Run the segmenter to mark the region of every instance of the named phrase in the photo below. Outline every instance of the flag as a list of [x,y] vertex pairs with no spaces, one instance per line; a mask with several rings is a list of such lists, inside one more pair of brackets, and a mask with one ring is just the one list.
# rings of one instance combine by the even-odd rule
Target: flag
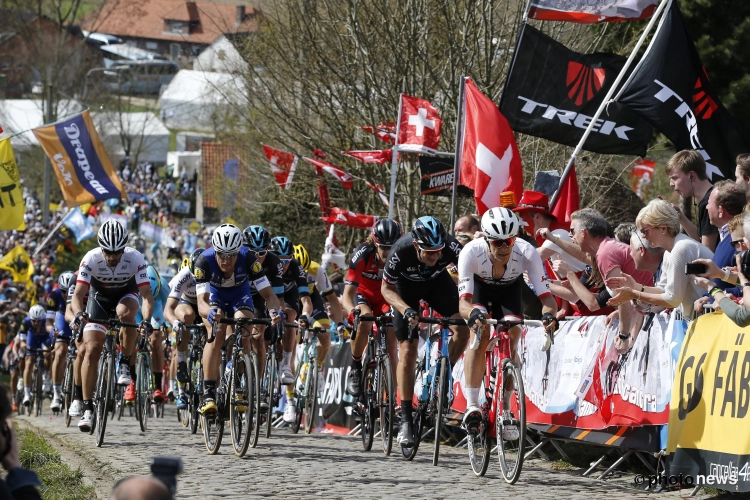
[[32,131],[51,161],[67,206],[73,207],[90,202],[127,196],[119,179],[108,158],[88,111],[85,111],[73,117],[50,125],[43,126]]
[[321,260],[321,265],[323,269],[327,269],[328,265],[333,265],[336,270],[347,268],[347,262],[346,255],[335,245],[335,225],[331,224],[328,235],[325,241],[324,250]]
[[582,23],[628,21],[642,20],[652,16],[659,0],[532,0],[529,12],[529,18],[552,21],[564,21]]
[[326,223],[335,224],[364,229],[369,229],[380,219],[377,216],[361,214],[356,213],[336,207],[331,207],[329,216],[323,217],[323,219]]
[[79,207],[75,207],[72,211],[72,214],[66,217],[64,221],[64,225],[71,230],[76,239],[77,244],[84,240],[94,236],[94,231],[92,226],[87,217],[83,215],[82,211]]
[[19,172],[11,145],[10,137],[0,140],[0,184],[0,230],[7,230],[20,229],[24,222],[25,203],[21,186]]
[[[605,53],[581,54],[574,52],[527,24],[523,31],[514,63],[501,100],[500,109],[514,131],[520,132],[570,146],[576,146],[611,86],[627,60],[619,55]],[[629,154],[644,156],[653,133],[651,125],[628,108],[617,103],[611,103],[597,121],[583,147],[589,151],[606,154]]]
[[390,205],[388,196],[385,194],[385,190],[384,186],[378,185],[373,184],[366,180],[366,183],[371,189],[377,193],[381,200],[385,205],[389,207]]
[[460,172],[459,179],[461,184],[473,190],[478,212],[480,216],[490,208],[500,206],[500,194],[504,191],[511,191],[515,193],[516,199],[520,199],[523,191],[523,173],[520,155],[513,133],[507,121],[495,104],[478,90],[471,79],[467,79],[465,83],[464,101],[463,105],[464,115],[463,137],[461,143],[460,157],[458,167]]
[[651,159],[643,158],[636,161],[632,168],[631,175],[631,183],[633,190],[640,199],[643,201],[647,198],[648,185],[652,179],[655,168],[656,162]]
[[395,122],[381,122],[378,126],[374,127],[370,126],[361,126],[360,128],[374,135],[384,142],[391,145],[395,144],[396,133],[395,135],[396,126]]
[[353,187],[353,179],[351,175],[340,168],[325,161],[303,157],[304,160],[313,165],[320,168],[326,172],[334,176],[340,180],[344,189],[351,190]]
[[437,151],[440,138],[440,133],[442,121],[438,112],[429,101],[404,94],[401,94],[398,134],[398,150],[404,152],[433,154]]
[[672,2],[661,21],[657,31],[644,57],[634,71],[630,81],[626,83],[616,99],[641,115],[673,143],[677,151],[691,149],[699,151],[706,162],[708,178],[715,183],[719,177],[734,179],[736,155],[750,151],[744,130],[724,107],[712,87],[701,61],[697,50],[686,28],[676,2]]
[[13,277],[13,281],[19,283],[25,283],[30,281],[35,271],[33,263],[27,253],[19,243],[0,259],[0,268],[11,272]]
[[342,151],[342,154],[349,156],[365,163],[370,163],[383,164],[390,163],[392,159],[392,151],[390,148],[385,150],[376,150],[362,151],[356,150],[346,151]]
[[276,179],[278,185],[283,189],[288,189],[291,185],[294,173],[298,160],[296,155],[264,145],[262,145],[265,154],[271,166],[272,171]]
[[557,217],[558,225],[562,228],[569,230],[571,221],[571,214],[580,209],[580,199],[577,179],[576,174],[575,165],[571,165],[571,170],[563,183],[563,185],[559,187],[559,191],[556,197],[554,205],[550,209],[551,213]]

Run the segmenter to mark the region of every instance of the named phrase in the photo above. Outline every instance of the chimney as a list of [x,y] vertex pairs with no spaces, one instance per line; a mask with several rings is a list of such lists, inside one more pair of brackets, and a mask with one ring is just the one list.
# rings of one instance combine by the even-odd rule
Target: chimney
[[239,26],[244,22],[245,18],[245,6],[243,5],[237,5],[236,8],[236,26]]

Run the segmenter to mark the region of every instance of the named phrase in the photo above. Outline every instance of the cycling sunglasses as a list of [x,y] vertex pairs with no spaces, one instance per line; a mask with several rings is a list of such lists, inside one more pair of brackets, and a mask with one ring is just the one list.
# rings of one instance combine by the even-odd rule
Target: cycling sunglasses
[[443,251],[443,247],[426,249],[419,246],[419,250],[423,253],[427,255],[435,255],[440,253]]
[[217,252],[216,254],[218,258],[222,259],[223,260],[229,260],[237,256],[239,252],[231,253],[223,253]]
[[121,255],[124,253],[124,249],[118,251],[114,251],[114,252],[102,249],[104,255],[109,256],[116,256]]
[[292,258],[291,257],[287,258],[282,258],[280,257],[279,259],[282,264],[283,265],[287,265],[291,262]]
[[258,250],[254,250],[254,254],[255,253],[257,257],[263,257],[267,255],[268,251],[267,249],[260,249]]
[[496,248],[509,247],[513,245],[515,241],[516,237],[512,237],[507,239],[501,240],[500,239],[494,240],[489,240],[489,242],[491,246]]

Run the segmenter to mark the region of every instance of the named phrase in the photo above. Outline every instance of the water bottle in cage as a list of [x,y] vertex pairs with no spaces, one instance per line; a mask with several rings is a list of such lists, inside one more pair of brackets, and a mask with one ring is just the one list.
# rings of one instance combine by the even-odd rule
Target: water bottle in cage
[[232,362],[233,361],[229,360],[226,365],[224,375],[224,379],[226,384],[228,384],[230,379],[231,373]]

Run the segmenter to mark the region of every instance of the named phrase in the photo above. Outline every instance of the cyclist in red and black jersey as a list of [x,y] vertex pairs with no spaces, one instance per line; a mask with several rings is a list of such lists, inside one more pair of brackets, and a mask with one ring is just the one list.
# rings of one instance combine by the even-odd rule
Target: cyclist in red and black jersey
[[[362,315],[378,315],[390,312],[390,306],[383,297],[381,290],[383,271],[388,253],[391,248],[402,235],[402,229],[399,223],[390,219],[381,219],[373,227],[370,236],[354,250],[344,282],[345,286],[342,298],[344,307],[351,311],[349,322],[352,323],[354,311],[359,310]],[[373,325],[372,322],[359,322],[355,338],[351,343],[352,367],[347,383],[346,391],[355,397],[359,395],[361,390],[362,358],[368,342],[368,334]],[[398,346],[392,325],[387,332],[388,353],[395,373],[398,356]]]

